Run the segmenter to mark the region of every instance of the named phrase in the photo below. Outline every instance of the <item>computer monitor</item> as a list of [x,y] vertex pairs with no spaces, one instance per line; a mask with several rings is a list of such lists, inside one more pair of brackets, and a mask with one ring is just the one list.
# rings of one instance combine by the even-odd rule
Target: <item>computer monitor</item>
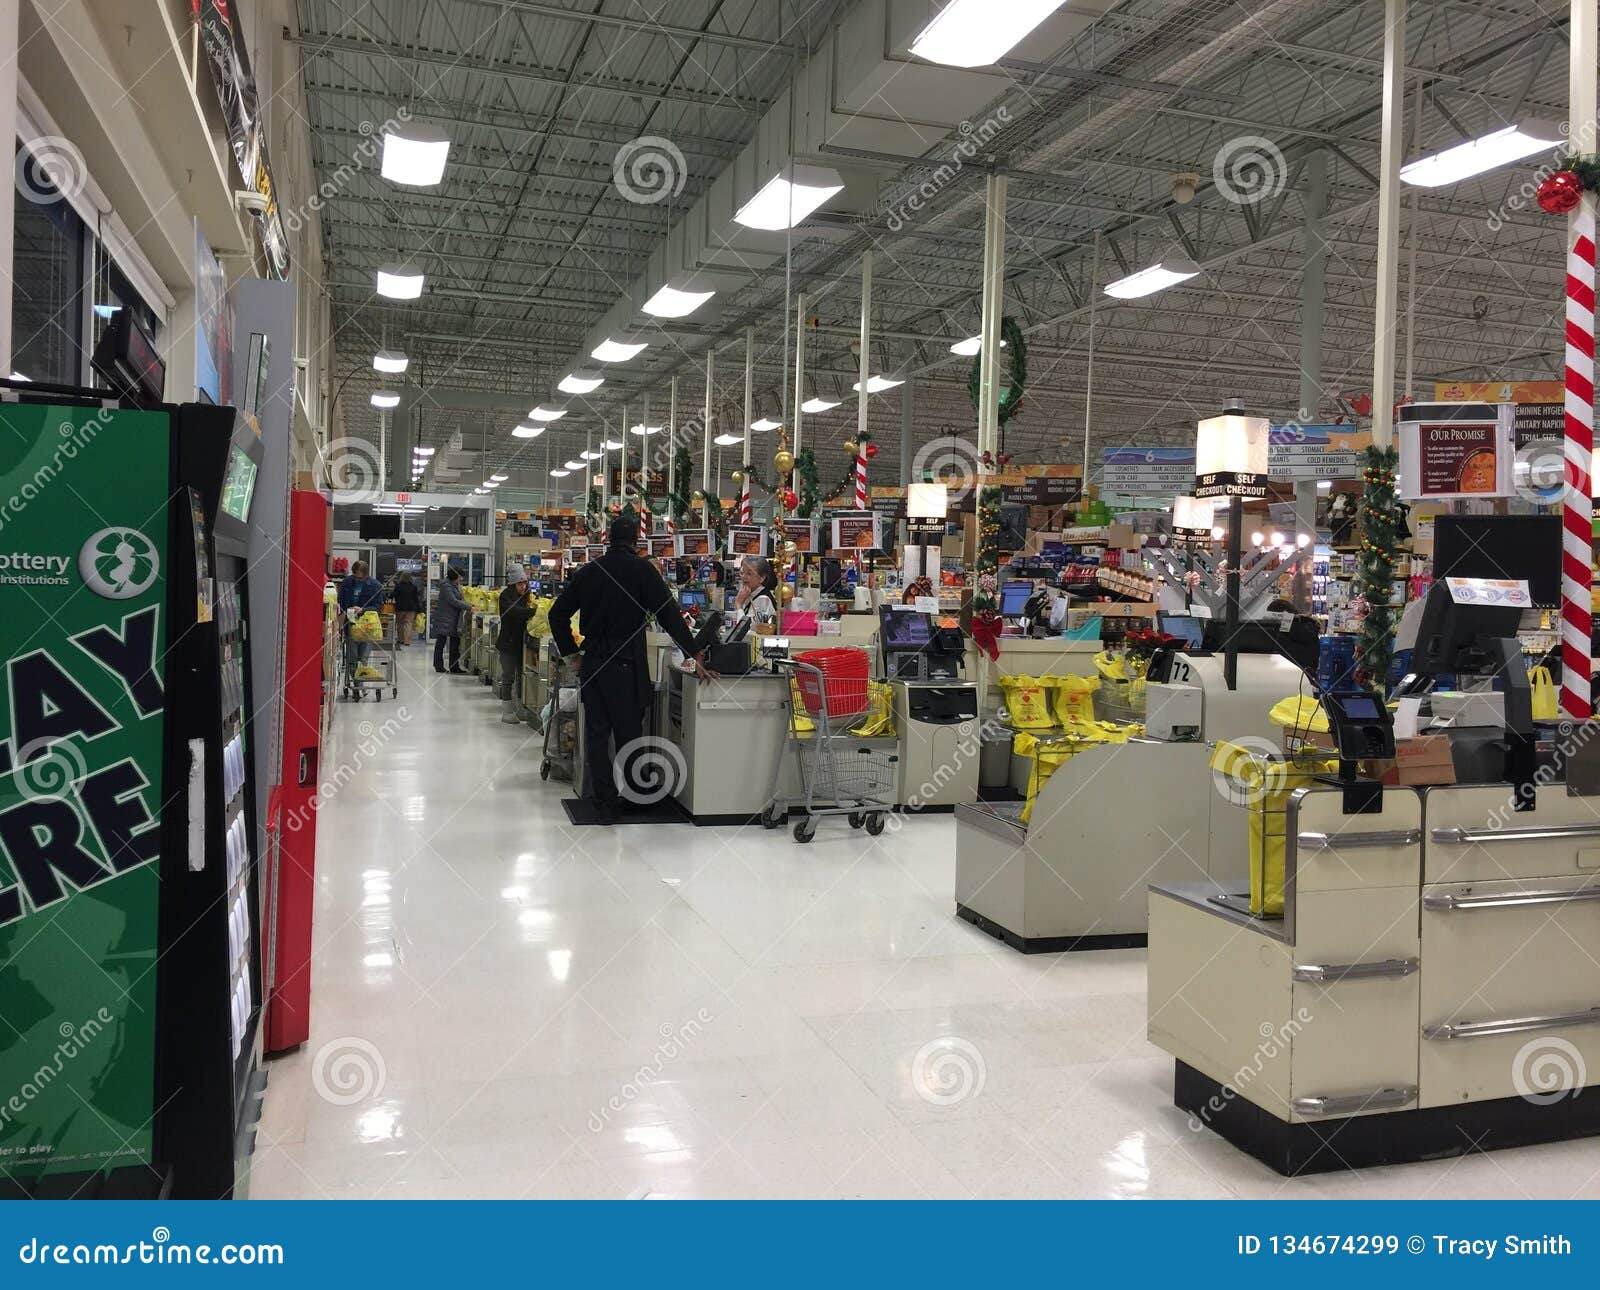
[[[369,513],[358,517],[358,530],[361,541],[386,540],[398,540],[401,535],[401,517],[398,513],[392,514]],[[227,490],[225,486],[224,499],[224,507],[227,508]]]
[[1000,610],[1002,617],[1018,617],[1022,615],[1028,600],[1033,592],[1033,582],[1026,580],[1004,582],[1001,589],[1001,606]]
[[846,591],[847,585],[845,581],[842,563],[839,559],[831,557],[823,557],[820,561],[819,580],[821,593],[825,595],[841,595]]
[[1448,577],[1527,580],[1534,607],[1555,608],[1560,604],[1562,553],[1561,520],[1557,515],[1477,516],[1440,515],[1435,520],[1433,576],[1437,585]]
[[703,609],[709,604],[707,592],[700,589],[684,588],[679,591],[679,600],[680,606],[686,609]]
[[1522,608],[1514,605],[1478,603],[1457,603],[1445,581],[1436,580],[1429,589],[1418,626],[1410,670],[1420,676],[1433,676],[1442,673],[1471,673],[1484,666],[1485,660],[1474,653],[1474,647],[1479,641],[1514,637],[1521,620]]
[[1158,611],[1158,630],[1178,638],[1189,650],[1197,651],[1202,647],[1202,629],[1199,620],[1193,615],[1181,614]]
[[920,649],[929,645],[933,635],[933,626],[929,615],[915,611],[884,606],[881,609],[880,626],[884,648],[894,650]]

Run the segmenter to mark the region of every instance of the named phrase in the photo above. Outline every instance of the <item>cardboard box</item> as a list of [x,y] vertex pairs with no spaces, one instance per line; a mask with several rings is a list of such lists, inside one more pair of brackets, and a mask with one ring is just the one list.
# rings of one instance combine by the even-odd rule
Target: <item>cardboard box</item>
[[1365,763],[1367,772],[1388,786],[1434,786],[1455,784],[1456,780],[1449,740],[1444,735],[1426,735],[1396,740],[1396,757],[1391,761]]
[[1107,545],[1122,550],[1138,550],[1141,545],[1139,536],[1131,524],[1113,524],[1107,527]]

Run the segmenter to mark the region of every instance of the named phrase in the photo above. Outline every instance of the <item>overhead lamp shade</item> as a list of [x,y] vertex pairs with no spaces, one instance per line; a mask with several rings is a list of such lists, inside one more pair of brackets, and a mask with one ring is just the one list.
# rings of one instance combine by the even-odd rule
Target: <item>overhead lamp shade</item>
[[[978,355],[982,348],[982,335],[976,335],[957,342],[949,347],[951,353],[959,356],[970,357]],[[1007,343],[1003,339],[999,344],[1002,349],[1007,348]]]
[[908,485],[907,502],[907,519],[943,519],[947,517],[948,503],[948,490],[946,484],[931,482],[913,482]]
[[[890,377],[881,374],[870,375],[867,382],[867,393],[874,394],[894,388],[904,384],[904,380]],[[861,389],[860,381],[852,384],[853,391],[859,393]]]
[[511,432],[513,437],[521,439],[533,439],[544,433],[546,427],[542,425],[528,424],[518,424]]
[[723,447],[728,447],[741,444],[743,441],[742,436],[726,433],[717,435],[712,441],[716,446]]
[[659,425],[653,426],[642,424],[638,424],[630,427],[630,433],[637,436],[648,436],[660,433],[664,427]]
[[1198,275],[1200,271],[1198,266],[1186,256],[1172,255],[1155,264],[1107,284],[1103,290],[1106,295],[1120,299],[1133,299],[1145,297]]
[[377,294],[392,299],[417,299],[422,293],[425,275],[413,266],[391,263],[380,267],[376,272],[375,287]]
[[1509,125],[1435,154],[1417,159],[1402,166],[1399,173],[1402,180],[1415,186],[1430,187],[1446,186],[1555,147],[1566,139],[1559,126],[1545,120],[1529,120]]
[[761,417],[751,423],[750,428],[753,432],[764,433],[780,428],[782,422],[766,417]]
[[396,407],[400,401],[399,394],[387,391],[377,391],[370,396],[370,402],[373,407],[385,409]]
[[843,179],[835,169],[810,165],[793,165],[771,178],[734,216],[735,221],[749,228],[776,231],[794,228],[819,207],[844,189]]
[[563,463],[567,470],[580,470],[584,468],[584,461],[581,459],[574,459]]
[[571,471],[568,469],[556,468],[549,472],[550,476],[557,478],[564,478],[570,475]]
[[715,290],[702,287],[690,275],[679,275],[661,287],[642,307],[643,312],[657,317],[672,318],[681,318],[693,313],[712,298],[716,294]]
[[505,482],[509,479],[509,475],[504,473],[495,473],[490,476],[490,481],[497,483]]
[[586,461],[594,461],[603,456],[603,453],[591,450],[584,450],[580,455]]
[[608,338],[598,345],[591,353],[591,358],[598,362],[609,363],[627,362],[649,347],[646,342],[633,342]]
[[600,446],[603,451],[618,451],[622,449],[624,445],[622,441],[617,440],[607,439]]
[[591,393],[604,384],[604,378],[595,373],[587,371],[576,371],[564,377],[557,388],[566,393],[579,395]]
[[912,43],[911,51],[914,56],[933,62],[955,67],[976,67],[992,65],[1005,55],[1063,4],[1064,0],[962,0],[950,0]]
[[554,409],[547,409],[541,405],[531,410],[529,416],[532,420],[546,423],[558,420],[567,415],[567,409],[560,408]]
[[487,490],[494,489],[499,487],[501,481],[492,479],[483,482],[482,489]]
[[1231,411],[1199,422],[1197,431],[1195,498],[1260,498],[1266,496],[1269,444],[1269,419]]
[[1177,496],[1174,501],[1172,526],[1175,532],[1182,535],[1197,536],[1208,534],[1213,527],[1215,504],[1212,499],[1200,499],[1193,496]]
[[819,396],[815,396],[804,401],[801,405],[801,410],[806,414],[815,415],[840,407],[840,400],[829,400]]
[[409,363],[408,357],[403,352],[386,350],[380,350],[373,357],[373,368],[379,372],[389,374],[400,374],[405,372]]
[[438,128],[413,122],[406,125],[384,130],[381,175],[392,182],[412,186],[433,186],[441,181],[448,155],[450,144],[448,136]]

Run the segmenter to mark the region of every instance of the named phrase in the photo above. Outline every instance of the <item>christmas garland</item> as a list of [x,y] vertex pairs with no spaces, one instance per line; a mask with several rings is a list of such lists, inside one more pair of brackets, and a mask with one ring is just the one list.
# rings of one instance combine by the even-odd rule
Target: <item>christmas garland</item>
[[592,487],[588,496],[585,520],[585,532],[591,537],[600,537],[604,532],[604,519],[601,513],[601,502],[599,489]]
[[1002,489],[995,485],[987,485],[980,489],[977,503],[978,539],[975,563],[975,583],[972,601],[972,634],[975,644],[986,652],[992,660],[998,659],[998,641],[1002,624],[999,613],[998,574],[1000,563],[999,533]]
[[1358,598],[1364,607],[1357,646],[1357,676],[1363,686],[1384,693],[1394,646],[1393,586],[1400,515],[1395,493],[1395,474],[1398,458],[1395,448],[1381,449],[1376,446],[1367,448],[1361,514],[1361,534],[1357,588]]
[[706,526],[713,535],[713,545],[715,550],[721,550],[725,537],[726,523],[720,497],[709,493],[704,496],[704,513]]
[[692,460],[687,446],[679,444],[674,452],[673,477],[675,486],[668,494],[668,511],[675,525],[682,527],[691,506],[690,478],[692,471]]
[[[1027,346],[1021,327],[1013,317],[1006,316],[1001,321],[1002,365],[1009,365],[1009,377],[1000,389],[998,424],[1003,427],[1021,408],[1027,380]],[[979,408],[981,400],[981,371],[982,357],[981,353],[974,359],[969,380],[969,395],[975,409]]]
[[801,519],[809,519],[814,515],[821,500],[817,464],[813,449],[805,448],[796,456],[796,468],[798,501],[797,514]]

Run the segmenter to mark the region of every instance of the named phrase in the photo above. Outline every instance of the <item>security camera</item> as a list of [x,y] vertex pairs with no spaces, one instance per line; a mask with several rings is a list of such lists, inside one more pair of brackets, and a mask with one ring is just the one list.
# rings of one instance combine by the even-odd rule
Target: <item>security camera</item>
[[269,206],[269,199],[266,195],[253,190],[236,190],[234,194],[235,205],[241,210],[257,214],[264,214]]
[[1197,173],[1187,172],[1174,175],[1171,181],[1171,198],[1177,205],[1189,205],[1196,196],[1199,177]]

